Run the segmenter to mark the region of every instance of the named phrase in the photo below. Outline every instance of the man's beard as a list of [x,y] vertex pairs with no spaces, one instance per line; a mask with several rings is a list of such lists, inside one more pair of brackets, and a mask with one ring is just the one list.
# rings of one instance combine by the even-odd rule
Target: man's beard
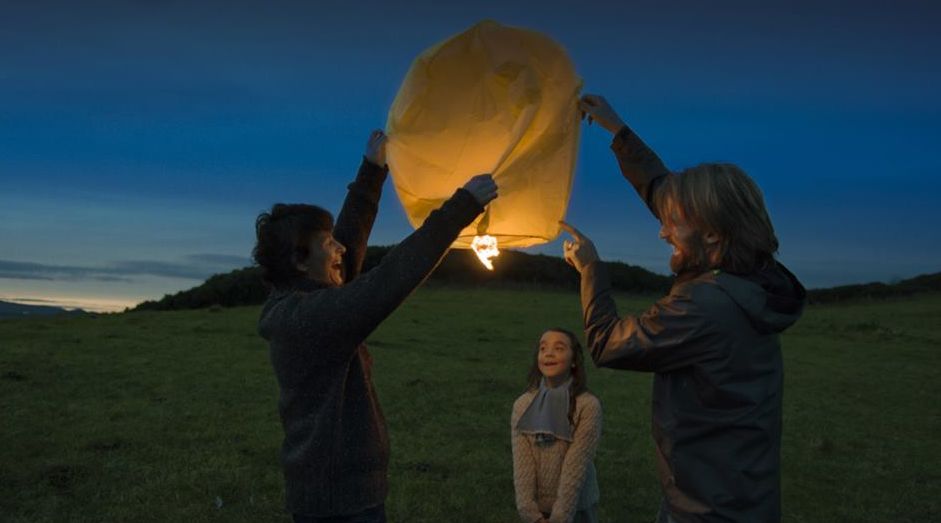
[[672,272],[677,275],[692,272],[703,272],[709,268],[708,256],[707,256],[705,243],[701,234],[696,232],[689,240],[687,244],[681,245],[675,254],[671,255],[670,262],[670,267]]

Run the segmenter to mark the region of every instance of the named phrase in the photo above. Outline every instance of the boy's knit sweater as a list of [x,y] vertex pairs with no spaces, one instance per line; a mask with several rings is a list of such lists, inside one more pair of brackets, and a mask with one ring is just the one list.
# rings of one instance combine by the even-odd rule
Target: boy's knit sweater
[[270,357],[280,389],[279,411],[285,433],[281,455],[286,487],[286,509],[293,514],[320,516],[351,514],[383,503],[386,498],[389,445],[386,426],[371,378],[371,360],[364,341],[432,271],[462,229],[484,210],[466,190],[459,190],[427,218],[423,225],[388,253],[377,267],[359,277],[367,240],[377,209],[385,170],[364,162],[349,192],[333,234],[348,249],[344,257],[345,284],[336,288],[305,279],[273,290],[262,310],[258,331],[270,343]]

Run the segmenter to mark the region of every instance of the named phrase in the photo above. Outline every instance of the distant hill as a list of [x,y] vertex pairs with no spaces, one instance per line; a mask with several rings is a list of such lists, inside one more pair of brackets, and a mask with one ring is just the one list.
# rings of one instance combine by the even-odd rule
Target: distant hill
[[47,316],[61,314],[82,314],[86,312],[80,309],[70,310],[59,307],[51,306],[32,305],[0,301],[0,319],[9,318],[17,318],[29,316]]
[[[521,286],[528,287],[578,289],[578,273],[561,258],[513,251],[503,251],[494,262],[494,272],[485,270],[471,251],[455,249],[449,252],[431,276],[429,282],[433,284],[503,287]],[[132,310],[168,310],[201,308],[216,305],[225,307],[263,303],[269,292],[262,282],[258,267],[249,267],[213,276],[197,287],[166,296],[159,300],[143,302]],[[672,281],[671,277],[660,275],[639,267],[617,262],[607,262],[614,288],[621,291],[636,293],[662,293],[668,290]],[[392,246],[368,247],[364,263],[364,272],[376,266]]]
[[810,303],[821,304],[838,302],[851,300],[880,299],[909,296],[926,292],[941,292],[941,272],[937,273],[921,275],[895,283],[889,284],[877,282],[841,286],[821,289],[812,289],[807,292]]
[[250,305],[263,303],[269,292],[262,281],[260,269],[256,267],[249,267],[222,274],[213,275],[202,284],[193,288],[175,293],[166,295],[159,300],[150,300],[142,302],[130,310],[174,310],[193,309],[214,306],[230,307],[244,305]]
[[[429,283],[437,284],[498,287],[557,288],[574,290],[578,289],[578,273],[558,257],[505,250],[494,262],[494,271],[485,271],[471,251],[454,249],[448,253],[429,279]],[[203,308],[213,306],[228,307],[263,303],[268,294],[257,267],[248,267],[227,273],[214,275],[199,286],[138,305],[132,310],[173,310]],[[925,292],[941,292],[941,272],[919,276],[891,284],[878,282],[808,290],[809,303],[820,304],[854,300],[882,299],[907,296]],[[617,262],[605,262],[609,268],[613,287],[618,291],[641,294],[654,294],[665,293],[673,282],[671,277],[660,275],[639,267]],[[364,263],[364,272],[376,266],[392,246],[368,247]]]

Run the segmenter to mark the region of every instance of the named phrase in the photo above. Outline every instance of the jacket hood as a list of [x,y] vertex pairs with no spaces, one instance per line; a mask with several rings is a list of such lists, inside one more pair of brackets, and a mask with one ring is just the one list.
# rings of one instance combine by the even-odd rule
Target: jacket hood
[[722,272],[716,276],[716,280],[721,288],[744,310],[757,330],[763,333],[780,333],[795,323],[802,313],[806,300],[806,291],[795,275],[780,263],[775,262],[767,267],[755,273],[745,275]]

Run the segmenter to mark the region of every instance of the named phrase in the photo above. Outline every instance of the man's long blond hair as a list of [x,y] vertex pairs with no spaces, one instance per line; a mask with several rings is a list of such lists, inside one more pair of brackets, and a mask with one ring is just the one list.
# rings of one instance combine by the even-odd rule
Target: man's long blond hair
[[702,234],[713,233],[719,238],[717,248],[709,258],[710,268],[717,268],[728,272],[742,274],[754,272],[771,263],[778,248],[778,242],[760,190],[751,178],[741,169],[733,164],[721,163],[706,163],[687,169],[676,175],[669,175],[657,192],[655,206],[662,221],[666,224],[674,213],[678,213],[692,226]]

